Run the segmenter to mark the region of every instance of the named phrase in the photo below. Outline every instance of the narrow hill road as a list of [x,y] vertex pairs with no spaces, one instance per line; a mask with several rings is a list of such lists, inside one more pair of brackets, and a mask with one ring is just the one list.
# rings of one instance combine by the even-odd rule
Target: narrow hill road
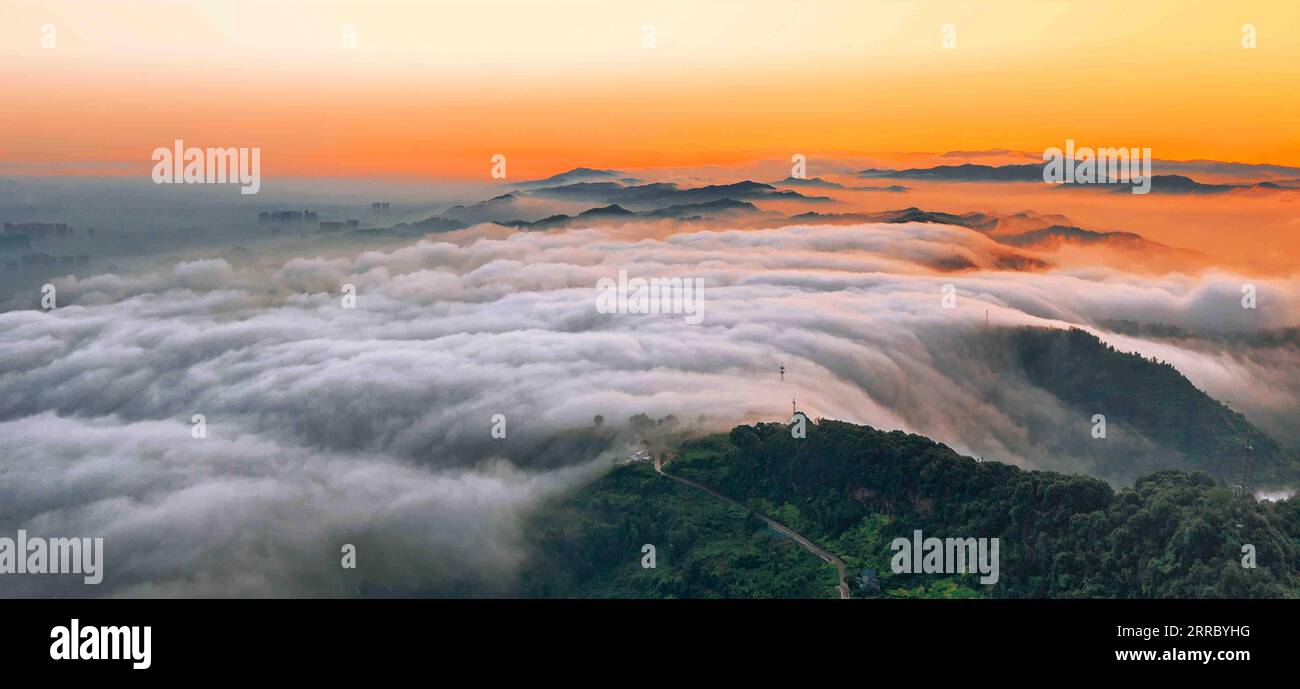
[[[841,599],[849,599],[849,590],[846,580],[846,565],[841,559],[827,551],[794,530],[755,510],[755,514],[772,528],[790,538],[806,550],[837,568],[839,581],[837,588]],[[666,473],[663,469],[661,461],[657,456],[654,461],[655,471],[663,476],[703,491],[721,500],[748,512],[751,508],[718,492],[707,486],[685,478]]]

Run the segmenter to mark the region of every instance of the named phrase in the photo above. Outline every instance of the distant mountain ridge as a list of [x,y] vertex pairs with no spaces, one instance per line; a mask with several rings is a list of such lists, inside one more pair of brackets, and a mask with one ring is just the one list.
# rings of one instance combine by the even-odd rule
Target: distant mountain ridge
[[541,187],[562,185],[583,182],[612,181],[622,181],[626,183],[638,183],[639,181],[617,170],[607,169],[596,169],[584,167],[578,167],[542,179],[519,182],[511,185],[518,189],[529,189]]
[[602,220],[669,219],[688,221],[696,221],[738,214],[759,214],[763,212],[751,203],[729,199],[720,199],[703,203],[675,205],[642,212],[634,212],[615,204],[589,209],[574,216],[559,214],[534,222],[520,221],[507,221],[500,224],[526,229],[536,230],[566,227],[585,222]]
[[[929,168],[889,169],[870,168],[859,171],[858,177],[876,179],[909,179],[960,182],[1036,182],[1045,184],[1042,164],[1013,164],[998,166],[975,164],[934,166]],[[1300,188],[1288,185],[1285,180],[1237,184],[1205,183],[1180,174],[1153,174],[1151,178],[1151,192],[1169,194],[1218,194],[1236,190],[1255,189],[1290,191]],[[1121,187],[1115,191],[1130,193],[1131,183],[1113,180],[1099,183],[1053,185],[1062,188]]]
[[868,178],[888,178],[980,182],[990,181],[1007,182],[1043,182],[1042,164],[1017,164],[998,166],[993,166],[978,164],[961,164],[897,170],[868,168],[860,171],[857,176]]
[[537,197],[573,201],[593,201],[626,205],[649,205],[702,203],[727,199],[747,201],[764,200],[782,200],[821,203],[833,202],[832,198],[821,196],[807,196],[794,191],[780,190],[768,184],[746,180],[740,182],[689,188],[683,188],[674,183],[661,182],[627,186],[614,182],[584,182],[533,189],[530,194]]
[[1071,226],[1052,225],[1048,227],[1013,235],[1007,235],[996,237],[999,242],[1013,246],[1032,247],[1039,247],[1071,243],[1086,245],[1103,244],[1156,245],[1137,234],[1129,232],[1098,232]]
[[865,213],[849,213],[825,214],[812,211],[790,216],[787,221],[802,222],[855,223],[905,223],[914,222],[953,225],[988,233],[997,227],[998,220],[996,216],[976,212],[957,214],[924,210],[913,206],[903,209]]
[[811,178],[802,178],[789,177],[772,183],[775,186],[785,186],[808,187],[849,191],[882,192],[901,193],[909,191],[908,187],[900,185],[853,187],[815,177]]

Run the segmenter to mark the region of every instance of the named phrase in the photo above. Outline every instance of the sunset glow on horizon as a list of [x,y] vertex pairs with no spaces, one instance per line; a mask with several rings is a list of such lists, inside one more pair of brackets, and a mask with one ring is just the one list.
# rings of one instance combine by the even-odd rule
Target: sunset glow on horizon
[[[0,83],[13,97],[0,116],[0,168],[9,174],[145,174],[150,150],[180,137],[196,145],[260,146],[267,174],[317,176],[399,174],[481,179],[494,153],[509,153],[512,176],[540,176],[579,165],[627,169],[745,162],[773,150],[831,154],[880,151],[1042,150],[1070,138],[1097,146],[1149,146],[1158,158],[1300,165],[1300,6],[1292,2],[1248,2],[1214,8],[1177,2],[952,2],[920,6],[907,1],[643,3],[367,2],[256,2],[135,2],[128,13],[111,3],[50,1],[0,3]],[[1243,26],[1257,30],[1257,48],[1243,50]],[[947,25],[953,26],[955,48],[940,46]],[[42,47],[51,26],[58,47]]]

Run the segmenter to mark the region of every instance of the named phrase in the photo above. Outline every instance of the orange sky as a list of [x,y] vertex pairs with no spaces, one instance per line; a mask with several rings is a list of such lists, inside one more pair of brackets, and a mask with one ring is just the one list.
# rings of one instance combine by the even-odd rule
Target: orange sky
[[[342,1],[0,0],[0,86],[9,97],[0,114],[0,164],[41,166],[116,165],[119,172],[147,174],[151,150],[179,138],[197,146],[261,146],[266,174],[336,175],[395,173],[486,178],[493,153],[507,154],[513,179],[580,165],[628,168],[734,162],[765,152],[933,151],[1002,148],[1036,151],[1074,139],[1082,145],[1151,147],[1156,158],[1300,164],[1300,2],[1242,2],[1003,0],[946,2],[789,0],[624,2],[555,0],[543,2],[372,0]],[[1244,24],[1255,26],[1257,48],[1242,48]],[[955,31],[955,48],[941,46],[945,24]],[[343,45],[348,29],[355,29],[356,48]],[[646,25],[653,26],[654,47],[645,47]]]

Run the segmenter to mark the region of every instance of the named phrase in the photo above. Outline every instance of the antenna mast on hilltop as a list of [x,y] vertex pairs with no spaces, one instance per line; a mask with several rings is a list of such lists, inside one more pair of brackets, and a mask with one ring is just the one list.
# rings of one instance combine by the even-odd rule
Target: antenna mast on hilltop
[[784,379],[785,368],[784,365],[781,365],[779,369],[781,379],[782,383]]
[[1242,497],[1245,498],[1248,494],[1248,490],[1247,486],[1252,465],[1253,451],[1253,446],[1248,435],[1246,440],[1244,461],[1243,462],[1243,476],[1241,484],[1242,488]]

